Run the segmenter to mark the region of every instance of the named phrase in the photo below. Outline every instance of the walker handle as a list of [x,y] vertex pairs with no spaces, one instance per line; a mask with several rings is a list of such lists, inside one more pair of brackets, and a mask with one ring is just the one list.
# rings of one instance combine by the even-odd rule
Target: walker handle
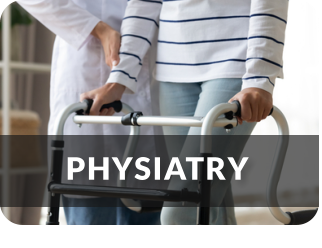
[[[115,101],[115,102],[107,104],[105,104],[101,107],[100,111],[101,111],[106,108],[114,108],[115,112],[121,112],[123,107],[122,102],[120,101]],[[87,105],[88,106],[86,112],[85,110],[85,114],[89,114],[90,112],[91,106],[92,108],[93,100],[91,99],[86,99],[82,102],[85,102]],[[84,110],[80,110],[76,112],[78,116],[79,115],[84,115]]]
[[[239,101],[238,100],[234,100],[232,103],[236,104],[238,108],[234,115],[237,117],[241,117],[241,105]],[[269,114],[269,117],[273,112],[274,108],[272,108]]]

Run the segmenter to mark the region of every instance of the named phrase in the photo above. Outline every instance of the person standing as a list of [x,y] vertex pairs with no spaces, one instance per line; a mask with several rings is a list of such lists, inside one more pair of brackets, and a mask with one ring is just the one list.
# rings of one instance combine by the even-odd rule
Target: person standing
[[[182,1],[169,0],[130,0],[121,29],[122,37],[121,53],[135,53],[136,57],[143,58],[151,46],[154,33],[158,33],[158,42],[155,75],[160,84],[160,107],[162,115],[173,116],[205,116],[208,111],[218,104],[238,100],[241,105],[241,118],[238,118],[239,126],[233,129],[224,141],[218,145],[220,150],[212,150],[223,157],[227,151],[233,152],[232,157],[238,160],[246,141],[231,143],[232,135],[250,135],[256,123],[267,117],[273,105],[273,94],[276,78],[283,78],[283,54],[286,26],[287,22],[288,0],[189,0]],[[141,70],[140,66],[136,58],[128,56],[121,58],[120,62],[114,69],[107,82],[113,85],[118,82],[117,88],[106,91],[99,88],[86,93],[85,96],[89,96],[94,99],[104,99],[105,103],[112,102],[122,94],[119,88],[125,87],[128,92],[134,93],[139,89],[140,85],[135,79]],[[234,211],[231,207],[232,198],[230,180],[217,182],[215,179],[212,183],[211,213],[210,224],[236,224]],[[196,204],[185,208],[178,203],[170,203],[166,202],[163,206],[161,217],[162,224],[196,224]],[[167,135],[200,135],[200,128],[165,127],[163,132]],[[184,181],[175,177],[170,182],[169,189],[178,189],[187,188],[191,190],[197,190],[197,182],[189,180]],[[185,143],[176,148],[172,143],[169,151],[177,149],[181,152],[180,156],[198,156],[199,150]],[[221,136],[225,132],[214,128],[212,134]],[[227,178],[231,178],[233,171],[227,171]]]
[[[57,35],[53,50],[50,92],[50,118],[48,126],[48,135],[53,135],[55,119],[61,110],[67,106],[78,101],[82,93],[104,86],[110,74],[112,68],[119,63],[120,36],[119,32],[127,3],[127,0],[97,0],[93,1],[79,0],[19,0],[19,4],[49,29]],[[159,224],[160,213],[148,213],[140,214],[127,209],[119,200],[107,198],[74,198],[63,196],[63,203],[68,224]],[[149,60],[149,55],[142,59],[142,69],[137,79],[141,83],[136,95],[124,95],[119,99],[150,116],[152,111]],[[85,125],[80,129],[76,127],[70,117],[65,124],[65,135],[128,135],[128,128],[116,125]],[[89,207],[65,207],[78,205],[84,206],[91,201],[96,201],[103,204],[114,204],[116,200],[120,207],[97,208]],[[152,127],[142,127],[141,133],[151,135],[155,132]],[[97,113],[101,115],[111,114],[115,111],[111,108]],[[153,154],[154,146],[138,148]],[[115,88],[116,84],[107,84],[108,87]]]

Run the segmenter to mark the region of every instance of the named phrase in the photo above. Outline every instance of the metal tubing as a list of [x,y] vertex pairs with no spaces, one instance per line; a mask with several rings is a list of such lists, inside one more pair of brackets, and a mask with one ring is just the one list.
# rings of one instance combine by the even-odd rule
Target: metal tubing
[[[230,103],[226,103],[217,105],[210,110],[205,117],[202,125],[201,132],[201,136],[200,153],[206,158],[212,154],[212,138],[211,136],[213,127],[220,115],[232,111],[235,113],[237,110],[237,105]],[[199,189],[202,196],[201,202],[197,208],[197,224],[209,225],[210,209],[211,187],[211,181],[207,180],[207,160],[203,163],[199,164]],[[200,168],[205,166],[206,168]],[[233,119],[236,121],[236,118]]]
[[[201,154],[208,154],[212,152],[212,141],[211,137],[213,127],[223,127],[231,123],[236,128],[238,119],[234,118],[230,121],[224,118],[219,118],[220,115],[231,111],[235,113],[237,110],[237,104],[225,103],[223,104],[219,104],[209,111],[205,118],[197,117],[164,117],[144,116],[137,118],[138,125],[178,126],[186,126],[201,127],[201,136],[202,134],[200,150]],[[277,196],[276,195],[277,187],[286,153],[289,139],[289,132],[287,122],[283,114],[278,108],[274,107],[274,111],[272,115],[278,126],[280,135],[281,135],[277,148],[272,170],[269,178],[267,199],[270,210],[275,218],[281,222],[286,224],[290,223],[290,217],[285,213],[278,206]],[[121,124],[122,117],[118,116],[109,117],[99,116],[74,116],[74,123],[94,123],[117,124]],[[56,135],[63,135],[63,129],[65,121],[72,112],[82,109],[86,110],[87,106],[82,103],[77,103],[66,108],[61,114],[56,129]],[[127,108],[125,107],[123,112],[130,112],[131,108]],[[142,199],[143,196],[139,198],[132,195],[130,198]],[[131,133],[134,134],[138,131],[132,129]],[[154,200],[149,197],[144,199],[149,200]],[[75,193],[79,193],[80,187]]]
[[269,177],[267,191],[267,202],[270,210],[273,216],[280,222],[286,224],[290,224],[291,220],[290,216],[282,210],[279,206],[277,198],[277,188],[282,170],[287,150],[289,141],[289,130],[288,126],[287,121],[282,112],[275,106],[273,111],[272,116],[275,120],[278,127],[279,136],[280,135],[272,165],[272,168]]
[[[177,116],[179,117],[153,116],[140,116],[137,120],[138,124],[142,126],[149,126],[147,125],[156,126],[180,126],[197,127],[201,127],[205,119],[201,117],[183,117]],[[75,116],[73,121],[77,124],[121,124],[122,116]],[[218,118],[213,127],[224,127],[230,124],[234,127],[238,126],[237,125],[237,119],[229,120],[225,118]]]
[[[138,126],[130,126],[130,135],[123,155],[122,162],[123,165],[128,157],[132,157],[134,156],[138,141],[140,133],[140,127]],[[143,209],[140,202],[132,199],[122,198],[121,199],[121,200],[125,206],[134,211],[139,212]],[[122,111],[124,114],[128,114],[135,111],[131,108],[131,107],[123,103],[123,106]],[[120,177],[118,177],[117,184],[118,187],[126,187],[126,180],[120,180]],[[126,170],[126,178],[127,178],[130,171],[131,170]]]
[[122,108],[121,112],[124,114],[128,114],[134,111],[130,106],[124,103],[122,103]]
[[[50,170],[50,175],[49,173],[51,183],[61,183],[62,166],[63,162],[63,149],[61,148],[52,148],[52,152]],[[52,194],[54,193],[49,191],[48,206],[48,212],[46,225],[59,225],[59,216],[60,198],[60,194]]]
[[[140,128],[136,126],[131,126],[131,132],[124,152],[122,160],[123,165],[128,157],[132,157],[134,156],[137,145],[139,138]],[[132,199],[129,199],[121,198],[121,200],[125,206],[127,206],[132,210],[138,212],[140,212],[142,209],[141,203]],[[120,178],[118,175],[117,186],[120,187],[126,187],[126,180],[120,180]],[[126,178],[127,178],[130,171],[130,169],[126,170]]]
[[186,190],[181,191],[167,190],[150,189],[130,188],[109,187],[103,186],[95,186],[73,185],[52,183],[49,186],[49,190],[54,193],[63,194],[83,195],[90,196],[108,197],[119,198],[124,198],[144,200],[155,201],[186,202],[191,202],[198,203],[200,198],[199,192],[184,191]]
[[[215,125],[214,124],[221,114],[227,113],[231,111],[235,113],[237,110],[237,105],[232,103],[224,103],[222,104],[217,105],[210,110],[205,117],[203,122],[201,132],[201,136],[200,153],[212,153],[212,138],[210,137],[212,133],[212,129]],[[232,119],[237,122],[236,118]],[[234,128],[237,124],[236,122]]]
[[[54,134],[56,135],[54,141],[62,141],[64,133],[64,126],[66,121],[70,115],[76,111],[83,109],[85,112],[88,107],[86,103],[82,102],[83,103],[76,103],[69,106],[62,110],[58,116],[56,121]],[[61,181],[62,163],[63,165],[63,149],[61,148],[52,147],[52,154],[50,167],[49,174],[50,181],[53,182],[60,183]],[[49,205],[46,225],[59,225],[59,216],[60,198],[60,194],[54,194],[49,191],[48,204]]]
[[200,202],[198,205],[197,212],[197,224],[200,225],[209,225],[210,213],[210,207],[211,191],[211,187],[212,181],[207,179],[208,170],[207,161],[208,157],[212,157],[212,154],[201,154],[201,156],[199,156],[204,158],[204,162],[200,163],[198,167],[199,175],[198,173],[199,178],[199,182],[198,186],[200,197],[201,195]]
[[[285,158],[289,140],[289,130],[288,125],[286,119],[283,114],[278,108],[274,106],[274,110],[272,116],[275,120],[277,124],[279,132],[280,138],[277,146],[272,168],[269,178],[268,182],[267,197],[267,202],[270,210],[273,216],[279,221],[285,224],[290,223],[291,219],[289,215],[284,212],[279,206],[277,198],[277,188],[283,166],[284,160]],[[202,136],[200,149],[201,153],[211,153],[212,145],[211,133],[213,124],[220,115],[227,112],[232,111],[235,113],[237,110],[237,105],[227,103],[229,104],[221,104],[216,106],[208,112],[205,118],[204,123],[202,127],[201,134]]]
[[62,110],[58,116],[55,124],[55,128],[54,132],[57,137],[56,137],[57,139],[55,140],[63,140],[64,130],[64,126],[67,119],[71,114],[79,110],[84,110],[85,112],[87,108],[87,104],[84,102],[80,102],[71,105]]

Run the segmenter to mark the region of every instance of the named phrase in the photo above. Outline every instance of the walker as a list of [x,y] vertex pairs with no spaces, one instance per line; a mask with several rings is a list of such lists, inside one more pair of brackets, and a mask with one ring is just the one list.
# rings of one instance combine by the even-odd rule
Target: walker
[[[52,156],[49,174],[50,181],[48,185],[49,203],[47,220],[46,225],[59,225],[59,217],[60,195],[65,194],[120,198],[126,206],[135,211],[140,212],[144,211],[144,201],[156,201],[160,202],[160,210],[164,201],[181,202],[193,202],[198,204],[197,211],[197,224],[202,225],[208,225],[210,214],[211,181],[207,179],[207,158],[204,162],[199,164],[199,190],[194,192],[186,189],[178,190],[168,190],[148,189],[128,188],[124,187],[126,181],[118,181],[118,187],[109,187],[76,185],[62,184],[61,181],[64,142],[63,138],[64,132],[64,125],[67,119],[71,114],[77,112],[73,119],[74,123],[79,125],[86,124],[113,124],[126,125],[130,126],[130,134],[123,158],[129,157],[134,152],[136,145],[136,138],[140,132],[140,125],[171,126],[201,127],[201,132],[200,157],[211,157],[212,140],[206,137],[211,135],[212,127],[219,127],[224,128],[228,131],[238,125],[236,116],[240,116],[241,112],[241,107],[239,102],[227,103],[220,104],[212,108],[205,117],[177,117],[155,116],[145,116],[140,112],[133,111],[131,107],[119,101],[109,104],[102,105],[102,109],[112,107],[118,112],[123,112],[125,116],[95,116],[83,115],[89,112],[93,102],[92,100],[86,100],[82,102],[73,104],[67,107],[61,112],[55,127],[55,137],[51,145]],[[279,139],[268,182],[267,195],[266,199],[271,213],[278,221],[284,224],[292,225],[297,224],[303,224],[311,220],[317,212],[317,209],[285,213],[279,206],[277,196],[277,188],[289,142],[289,130],[287,122],[283,114],[275,105],[271,113],[278,127],[280,137]],[[137,199],[143,201],[135,201],[131,199]],[[226,117],[219,117],[224,114]]]

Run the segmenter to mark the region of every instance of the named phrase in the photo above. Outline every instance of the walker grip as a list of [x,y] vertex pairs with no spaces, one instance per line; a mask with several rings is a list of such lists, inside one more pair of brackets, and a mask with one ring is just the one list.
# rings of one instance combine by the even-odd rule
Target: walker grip
[[[101,111],[106,108],[114,108],[115,112],[121,112],[123,107],[122,102],[120,101],[115,101],[115,102],[107,104],[105,104],[101,107],[100,111]],[[90,112],[91,106],[92,108],[93,100],[91,99],[85,99],[84,102],[86,102],[88,107],[87,106],[87,111],[86,109],[85,114],[89,114]],[[84,111],[82,110],[76,111],[77,115],[84,115]]]
[[[241,117],[241,105],[239,101],[237,100],[233,100],[235,101],[231,102],[237,105],[237,110],[234,115],[237,117]],[[272,108],[269,114],[269,117],[273,112],[274,108]]]

